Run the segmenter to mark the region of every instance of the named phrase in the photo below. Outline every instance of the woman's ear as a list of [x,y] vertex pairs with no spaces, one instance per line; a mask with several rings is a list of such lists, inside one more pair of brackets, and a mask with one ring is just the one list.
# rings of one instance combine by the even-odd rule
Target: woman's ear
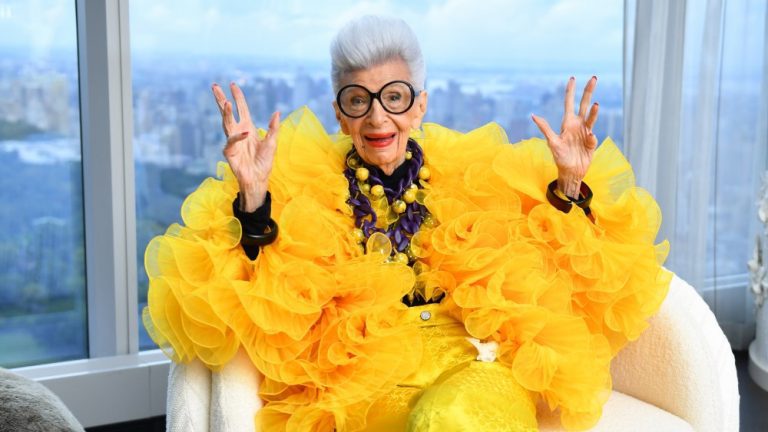
[[336,118],[338,122],[341,129],[342,133],[349,135],[349,130],[347,122],[345,116],[343,116],[338,106],[336,101],[335,100],[332,104],[332,105],[334,109]]
[[415,102],[415,106],[412,108],[414,111],[411,127],[413,129],[417,129],[420,127],[427,110],[428,98],[428,94],[426,90],[423,90],[419,95]]

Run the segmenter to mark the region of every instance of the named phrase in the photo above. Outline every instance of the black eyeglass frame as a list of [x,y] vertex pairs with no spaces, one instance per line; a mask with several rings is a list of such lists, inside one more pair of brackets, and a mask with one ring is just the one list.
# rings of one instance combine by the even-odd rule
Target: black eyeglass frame
[[[394,80],[383,85],[378,92],[372,92],[362,85],[356,84],[350,84],[343,87],[337,92],[336,99],[337,105],[342,113],[346,116],[354,119],[363,117],[369,113],[373,105],[374,100],[378,100],[383,109],[389,113],[397,115],[405,113],[411,109],[417,96],[422,92],[420,91],[417,92],[409,82],[401,80]],[[397,112],[389,110],[381,99],[381,94],[384,89],[395,83],[401,83],[406,85],[409,89],[411,93],[411,100],[408,106],[404,110]],[[341,95],[347,88],[357,87],[363,89],[370,97],[368,108],[361,114],[356,116],[350,115],[345,111],[341,102]]]

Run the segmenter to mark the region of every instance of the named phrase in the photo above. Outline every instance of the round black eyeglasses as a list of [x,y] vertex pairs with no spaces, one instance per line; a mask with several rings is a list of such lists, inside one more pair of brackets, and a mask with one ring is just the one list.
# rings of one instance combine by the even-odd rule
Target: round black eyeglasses
[[411,84],[405,81],[396,80],[385,84],[377,93],[373,93],[363,86],[355,84],[348,85],[340,89],[337,94],[336,101],[339,108],[344,115],[351,118],[359,118],[365,115],[370,111],[374,99],[378,100],[383,108],[388,112],[392,114],[401,114],[409,110],[413,105],[417,93]]

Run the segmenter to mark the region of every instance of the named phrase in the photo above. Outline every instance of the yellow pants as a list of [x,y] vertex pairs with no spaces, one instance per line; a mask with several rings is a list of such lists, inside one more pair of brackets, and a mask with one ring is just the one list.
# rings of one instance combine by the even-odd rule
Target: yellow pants
[[497,362],[482,362],[476,360],[478,350],[466,339],[468,335],[462,324],[446,314],[440,304],[430,304],[410,308],[411,319],[419,326],[424,350],[420,368],[406,380],[381,398],[370,408],[368,415],[368,432],[386,432],[401,431],[424,432],[482,431],[486,432],[517,431],[537,431],[536,410],[532,394],[517,383],[509,368]]

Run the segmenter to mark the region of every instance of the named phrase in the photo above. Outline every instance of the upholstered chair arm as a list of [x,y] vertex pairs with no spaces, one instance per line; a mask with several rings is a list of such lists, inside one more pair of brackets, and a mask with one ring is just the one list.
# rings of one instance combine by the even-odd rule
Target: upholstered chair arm
[[166,408],[166,431],[171,432],[209,432],[209,417],[211,397],[211,372],[198,359],[188,364],[171,363],[169,372]]
[[675,276],[670,287],[670,291],[659,312],[651,321],[651,325],[638,340],[628,345],[613,362],[612,369],[615,390],[652,404],[685,420],[697,431],[729,432],[739,430],[739,398],[734,357],[728,341],[719,326],[714,315],[698,293],[683,280]]
[[221,371],[212,372],[200,362],[196,360],[188,364],[171,363],[168,388],[166,428],[168,432],[238,432],[254,430],[254,415],[263,405],[258,393],[261,376],[252,364],[245,353],[241,350]]

